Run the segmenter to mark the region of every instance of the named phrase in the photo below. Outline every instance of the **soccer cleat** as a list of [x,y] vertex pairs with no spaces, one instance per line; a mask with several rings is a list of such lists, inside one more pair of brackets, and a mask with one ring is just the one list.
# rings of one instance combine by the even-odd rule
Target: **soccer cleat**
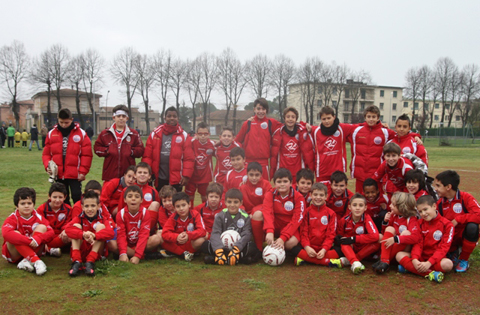
[[207,264],[215,264],[215,258],[214,256],[206,255],[204,258],[204,263]]
[[71,268],[69,271],[69,276],[74,277],[78,276],[79,272],[82,267],[82,263],[78,261],[76,261],[72,263]]
[[37,275],[41,276],[47,272],[47,267],[43,261],[39,259],[34,264],[35,270]]
[[436,281],[434,282],[440,283],[442,282],[444,278],[444,274],[441,272],[437,271],[433,271],[424,277],[431,281]]
[[455,271],[458,273],[462,273],[466,272],[469,268],[469,262],[467,260],[463,260],[459,259],[458,262],[457,267],[456,265]]
[[363,271],[365,270],[365,266],[360,262],[359,261],[355,261],[351,266],[351,269],[354,274],[359,274]]
[[329,262],[329,267],[331,267],[342,268],[342,264],[341,259],[330,259]]
[[183,253],[185,261],[189,262],[193,260],[194,256],[194,254],[189,252],[190,251],[186,251]]
[[154,252],[149,252],[145,251],[144,255],[144,259],[147,260],[155,260],[159,259],[163,257],[158,251]]
[[86,262],[85,265],[85,274],[88,276],[95,276],[95,263],[93,262]]
[[24,259],[20,261],[17,265],[17,268],[21,270],[24,270],[29,272],[33,272],[34,270],[33,264],[27,259],[25,257]]
[[294,261],[294,265],[297,266],[305,265],[307,263],[304,260],[297,256]]
[[174,257],[174,255],[164,249],[160,249],[162,250],[159,250],[160,255],[164,258],[169,258]]
[[398,272],[404,274],[408,273],[408,270],[403,266],[399,264],[398,267]]
[[342,264],[342,266],[350,266],[350,264],[349,260],[345,257],[341,257],[340,260]]
[[52,256],[56,257],[60,257],[61,255],[61,249],[59,248],[50,248],[49,250],[49,254]]
[[375,269],[376,272],[380,274],[382,274],[387,271],[389,270],[389,264],[384,262],[380,262]]
[[376,261],[376,262],[372,264],[372,268],[375,272],[376,270],[376,269],[380,263],[382,261],[378,260],[380,261]]

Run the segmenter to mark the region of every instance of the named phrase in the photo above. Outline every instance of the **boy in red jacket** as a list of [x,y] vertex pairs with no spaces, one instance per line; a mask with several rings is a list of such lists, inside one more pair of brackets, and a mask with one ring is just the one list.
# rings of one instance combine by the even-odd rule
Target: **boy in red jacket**
[[311,201],[311,188],[313,184],[315,181],[315,175],[312,170],[305,168],[300,170],[299,170],[296,175],[296,182],[293,187],[294,187],[294,189],[302,194],[306,202],[306,206],[309,206]]
[[123,191],[126,187],[131,186],[135,184],[135,165],[130,165],[127,169],[124,174],[121,178],[115,178],[109,181],[105,182],[102,188],[102,192],[100,197],[100,201],[107,207],[112,216],[112,217],[116,217],[118,210],[118,206],[119,200]]
[[207,201],[206,190],[208,185],[212,180],[213,172],[212,159],[215,148],[215,144],[210,138],[209,126],[205,122],[200,122],[197,127],[196,138],[191,138],[191,144],[195,159],[194,171],[191,178],[185,187],[185,191],[190,197],[192,209],[194,206],[194,201],[195,193],[197,188],[203,202]]
[[164,249],[174,254],[183,256],[186,261],[191,261],[194,257],[194,253],[199,250],[205,239],[206,232],[203,220],[199,213],[194,210],[190,210],[189,196],[184,192],[179,192],[173,196],[172,201],[175,208],[176,214],[169,218],[163,229],[162,236],[164,242],[162,246]]
[[[84,193],[81,198],[82,199],[86,192],[90,191],[94,191],[96,193],[100,196],[102,191],[102,186],[98,181],[94,180],[89,180],[85,186]],[[74,204],[74,205],[72,209],[72,218],[77,217],[83,212],[83,208],[81,199]],[[112,221],[112,225],[114,222],[114,218],[112,218],[110,212],[109,212],[107,207],[101,202],[100,201],[100,206],[105,216],[110,218],[109,219]]]
[[[447,170],[436,175],[434,182],[434,187],[439,197],[437,204],[439,213],[447,219],[450,220],[455,228],[453,239],[449,254],[456,267],[455,272],[466,272],[469,267],[468,259],[475,248],[479,238],[480,208],[478,203],[471,194],[465,192],[461,192],[458,188],[460,181],[458,173],[452,170]],[[456,255],[460,246],[462,251],[459,256]]]
[[207,201],[201,204],[193,209],[201,215],[205,225],[205,229],[207,233],[206,238],[209,239],[212,229],[214,222],[215,215],[219,212],[225,208],[225,203],[221,200],[223,192],[223,186],[218,183],[210,183],[207,188],[206,192],[207,196]]
[[424,146],[416,142],[415,138],[419,135],[412,132],[410,119],[407,114],[403,114],[398,117],[395,125],[395,129],[396,133],[390,141],[394,142],[400,146],[402,154],[411,153],[419,157],[428,167],[428,156]]
[[67,196],[65,202],[70,205],[70,195],[74,203],[81,199],[81,181],[84,180],[90,169],[92,161],[92,150],[91,141],[84,131],[78,124],[73,122],[73,117],[71,111],[66,108],[62,108],[58,113],[58,124],[48,133],[42,155],[43,164],[47,173],[52,176],[52,170],[47,166],[51,160],[58,166],[57,182],[63,183],[67,190]]
[[406,173],[405,178],[405,192],[409,192],[414,196],[417,201],[419,197],[430,194],[426,191],[425,175],[421,170],[415,169],[417,170],[411,170]]
[[101,210],[99,196],[95,191],[87,191],[82,198],[82,207],[83,211],[78,217],[74,217],[65,230],[68,237],[72,239],[71,259],[73,263],[69,271],[69,275],[73,277],[77,276],[83,266],[83,262],[85,262],[84,266],[86,275],[91,276],[95,276],[95,261],[99,259],[101,254],[106,252],[105,242],[114,237],[114,232],[110,220],[105,216]]
[[367,204],[367,208],[366,212],[373,220],[378,230],[381,231],[384,218],[388,211],[387,208],[388,202],[385,196],[381,194],[376,181],[371,178],[367,178],[364,182],[363,191],[362,195],[366,198]]
[[[266,117],[269,108],[267,100],[263,98],[259,98],[254,101],[254,109],[255,117],[251,120],[245,121],[235,139],[239,143],[242,145],[245,150],[245,154],[247,163],[255,161],[259,162],[262,166],[263,170],[262,174],[266,180],[270,180],[269,176],[270,172],[268,167],[271,154],[272,138],[273,132],[282,125],[274,119]],[[229,187],[232,188],[239,188],[237,187]]]
[[354,195],[347,187],[348,179],[344,172],[336,171],[331,174],[330,180],[331,184],[326,186],[329,188],[329,193],[326,202],[328,207],[336,213],[338,223],[343,216],[345,216],[348,212],[350,198]]
[[240,190],[243,196],[243,205],[247,213],[250,215],[255,207],[263,204],[265,194],[272,189],[270,182],[266,180],[262,177],[262,166],[257,162],[249,162],[247,169],[247,181],[240,186]]
[[45,244],[51,241],[54,237],[54,231],[50,226],[48,221],[39,214],[34,208],[36,196],[35,190],[31,188],[23,187],[16,190],[14,197],[14,202],[16,209],[4,222],[2,228],[3,243],[2,250],[2,256],[10,263],[18,263],[17,268],[31,272],[35,270],[37,275],[42,275],[46,273],[47,269],[46,265],[39,257],[43,251]]
[[[161,204],[158,211],[158,231],[150,237],[154,243],[159,245],[163,244],[163,240],[162,236],[163,228],[170,217],[175,214],[175,209],[173,205],[172,200],[173,195],[177,192],[175,188],[169,185],[164,185],[159,193],[159,197],[161,201]],[[164,249],[160,249],[158,252],[165,258],[172,257]]]
[[429,195],[420,197],[417,201],[417,209],[421,217],[419,224],[422,236],[422,240],[413,246],[411,253],[405,252],[400,252],[395,256],[399,264],[398,269],[400,273],[405,273],[408,271],[423,276],[431,281],[442,282],[445,272],[449,272],[453,267],[452,261],[446,257],[451,245],[454,232],[454,226],[449,220],[441,216],[437,211],[434,198]]
[[307,208],[303,222],[300,229],[301,235],[301,247],[299,244],[292,250],[296,256],[294,264],[298,266],[306,262],[321,265],[342,268],[341,262],[336,252],[330,250],[333,244],[336,232],[337,224],[337,218],[335,213],[327,207],[325,202],[327,197],[328,189],[323,183],[314,183],[311,190],[312,200],[311,205]]
[[232,169],[232,165],[230,159],[230,153],[233,148],[242,146],[238,142],[234,141],[234,136],[233,129],[229,127],[223,127],[222,134],[221,132],[220,138],[215,150],[216,164],[214,174],[214,181],[223,185],[225,184],[225,178],[227,173]]
[[52,256],[61,257],[61,248],[70,243],[71,241],[67,236],[65,230],[66,225],[71,221],[73,209],[69,205],[64,203],[67,192],[65,186],[60,183],[53,183],[48,192],[49,200],[37,208],[37,213],[40,213],[43,217],[49,221],[50,225],[54,230],[55,236],[53,240],[46,245],[46,252]]
[[106,157],[103,164],[102,181],[108,181],[116,178],[120,178],[125,172],[128,167],[135,164],[135,158],[142,158],[144,151],[143,143],[137,131],[129,128],[127,124],[129,117],[129,112],[127,106],[123,105],[118,105],[113,108],[113,123],[111,127],[102,131],[95,142],[94,147],[95,154],[100,157]]
[[241,183],[246,181],[247,177],[247,171],[245,163],[245,151],[239,147],[235,147],[230,152],[230,159],[233,169],[228,172],[225,179],[224,190],[224,195],[230,188],[239,188]]

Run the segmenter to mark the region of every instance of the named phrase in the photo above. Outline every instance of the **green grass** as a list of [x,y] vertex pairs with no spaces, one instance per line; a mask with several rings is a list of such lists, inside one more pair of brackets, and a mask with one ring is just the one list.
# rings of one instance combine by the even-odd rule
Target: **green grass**
[[[97,276],[93,278],[82,275],[76,278],[69,278],[67,274],[70,264],[69,258],[65,253],[61,258],[44,257],[48,270],[47,274],[41,277],[19,270],[4,260],[0,260],[0,309],[3,314],[38,314],[107,313],[135,314],[142,313],[190,314],[213,314],[234,313],[239,314],[348,313],[409,313],[414,314],[437,313],[480,313],[480,286],[480,252],[478,248],[471,256],[472,268],[465,274],[448,274],[443,283],[439,285],[413,275],[402,275],[395,272],[395,265],[387,275],[377,276],[370,270],[371,262],[366,262],[367,269],[362,275],[354,276],[347,267],[340,270],[314,266],[293,267],[293,257],[288,257],[282,266],[274,268],[261,263],[251,266],[240,265],[235,267],[204,265],[201,255],[189,263],[177,258],[165,259],[157,261],[142,261],[138,266],[111,260],[96,263]],[[13,193],[19,187],[27,185],[37,190],[37,204],[43,203],[47,198],[49,184],[41,162],[41,152],[22,149],[0,149],[0,218],[4,219],[13,209]],[[462,179],[461,189],[472,193],[476,198],[480,198],[480,152],[478,147],[439,147],[429,140],[426,144],[429,154],[431,175],[450,168],[459,170]],[[101,168],[103,160],[95,157],[87,179],[101,180]],[[352,189],[355,183],[352,179],[348,185]]]

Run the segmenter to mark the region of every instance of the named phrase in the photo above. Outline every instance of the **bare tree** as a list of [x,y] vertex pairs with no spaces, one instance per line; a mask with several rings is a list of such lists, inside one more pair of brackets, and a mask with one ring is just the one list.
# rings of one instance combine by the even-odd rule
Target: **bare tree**
[[81,110],[80,101],[80,86],[84,80],[84,62],[81,54],[80,56],[75,57],[70,60],[70,65],[69,67],[70,71],[68,75],[68,80],[72,85],[72,90],[74,86],[75,94],[76,108],[81,127],[85,130],[85,126]]
[[272,63],[266,55],[259,54],[252,59],[246,62],[246,68],[245,75],[246,79],[256,98],[267,97],[268,90],[269,86],[270,75],[272,70]]
[[238,106],[238,102],[246,84],[246,80],[244,78],[244,67],[241,62],[235,54],[229,47],[223,51],[221,55],[217,57],[218,79],[218,86],[225,96],[226,112],[224,123],[226,127],[228,123],[228,118],[232,105],[233,107],[233,129],[236,130],[236,111]]
[[444,57],[446,58],[441,58],[436,62],[435,67],[435,71],[437,80],[436,81],[437,85],[436,88],[440,93],[442,104],[441,124],[443,124],[445,115],[445,108],[448,96],[450,81],[453,73],[457,67],[454,63],[453,60],[448,57]]
[[[83,77],[83,82],[84,88],[87,93],[86,95],[90,110],[94,121],[96,120],[94,106],[94,96],[95,90],[99,90],[103,81],[103,74],[105,63],[104,59],[99,52],[93,49],[89,49],[81,55],[81,59],[83,63],[84,74]],[[97,132],[95,129],[95,133]]]
[[356,72],[352,75],[351,79],[347,80],[347,87],[349,95],[352,100],[351,119],[351,123],[357,123],[357,119],[355,115],[356,104],[362,97],[366,92],[366,87],[371,80],[371,77],[369,73],[363,70],[361,70]]
[[321,94],[321,90],[319,93],[320,81],[320,74],[323,67],[323,62],[316,57],[312,58],[309,58],[301,65],[297,71],[297,76],[299,83],[300,87],[301,101],[304,107],[306,115],[306,121],[313,125],[313,109],[317,102],[319,94]]
[[322,70],[320,74],[320,85],[322,88],[323,107],[324,106],[326,106],[330,105],[332,98],[333,94],[335,91],[334,89],[335,85],[332,78],[333,74],[333,70],[332,66],[328,65],[325,65]]
[[[413,123],[416,119],[415,113],[417,100],[420,96],[419,89],[420,91],[420,81],[421,83],[420,70],[416,67],[411,67],[407,72],[405,76],[406,84],[406,90],[405,88],[406,93],[406,97],[411,99],[413,104],[412,119]],[[414,127],[412,123],[412,128]]]
[[158,84],[160,89],[160,93],[163,106],[162,107],[161,120],[163,124],[164,121],[164,114],[166,109],[168,88],[170,88],[171,75],[172,65],[172,52],[168,51],[161,50],[156,53],[153,58],[156,75],[156,80]]
[[455,112],[459,107],[460,102],[462,98],[462,89],[461,89],[463,82],[463,72],[459,71],[458,67],[454,67],[456,68],[452,71],[451,77],[449,81],[449,85],[448,89],[449,89],[450,102],[450,106],[448,109],[448,127],[450,127],[452,120],[454,116]]
[[473,108],[473,101],[480,96],[480,71],[479,67],[475,64],[469,64],[464,67],[462,71],[464,80],[463,79],[462,86],[463,102],[459,108],[461,115],[462,125],[464,126],[467,124],[469,115]]
[[37,84],[43,89],[46,84],[47,104],[47,127],[50,129],[52,126],[51,98],[52,90],[53,77],[52,68],[52,63],[50,54],[50,50],[46,50],[37,58],[33,61],[33,65],[31,70],[30,77],[32,83]]
[[55,87],[56,93],[55,95],[58,103],[58,112],[61,108],[61,88],[67,80],[68,75],[69,71],[70,59],[70,55],[67,48],[60,44],[56,44],[50,48],[51,64],[52,67],[53,81]]
[[432,106],[429,110],[430,123],[429,128],[432,128],[432,126],[434,119],[434,113],[436,105],[436,103],[438,99],[441,94],[441,88],[439,83],[439,79],[438,75],[436,71],[432,71],[430,78],[431,91],[430,94],[432,102]]
[[[429,108],[428,107],[427,100],[432,88],[432,75],[433,75],[431,70],[428,66],[424,65],[418,71],[419,79],[419,83],[418,92],[419,96],[422,100],[422,115],[418,118],[419,129],[423,131],[426,127],[426,123],[428,120],[428,116],[427,112]],[[430,105],[434,108],[434,103]]]
[[146,55],[143,55],[138,57],[135,69],[138,80],[138,88],[143,100],[145,109],[145,117],[147,134],[150,134],[149,113],[150,108],[149,103],[149,94],[155,82],[157,75],[157,70],[155,67],[155,62],[153,58]]
[[333,83],[337,93],[336,98],[336,105],[335,103],[334,105],[332,101],[332,106],[335,110],[335,113],[338,117],[338,108],[341,102],[342,94],[343,96],[346,86],[346,82],[347,78],[350,74],[350,69],[344,64],[345,65],[340,65],[332,64],[332,83]]
[[182,61],[179,57],[172,62],[170,74],[170,87],[172,91],[175,96],[175,100],[177,111],[180,107],[180,101],[179,101],[181,89],[184,86],[187,79],[188,72],[188,67],[187,62]]
[[292,82],[295,76],[295,65],[292,59],[282,54],[276,56],[273,61],[273,64],[271,74],[271,85],[274,86],[277,91],[278,95],[278,100],[280,116],[283,123],[283,111],[287,106],[287,101],[288,87]]
[[202,75],[201,70],[196,60],[192,61],[186,61],[187,67],[187,78],[185,82],[185,87],[188,93],[190,101],[192,106],[193,122],[193,127],[195,130],[196,124],[196,115],[195,106],[199,97],[199,88]]
[[199,95],[201,101],[203,105],[203,121],[207,123],[208,113],[208,105],[210,101],[211,94],[217,82],[217,70],[216,57],[212,54],[207,53],[203,53],[195,59],[194,65],[199,69],[195,70],[200,72],[201,76],[199,81],[196,81]]

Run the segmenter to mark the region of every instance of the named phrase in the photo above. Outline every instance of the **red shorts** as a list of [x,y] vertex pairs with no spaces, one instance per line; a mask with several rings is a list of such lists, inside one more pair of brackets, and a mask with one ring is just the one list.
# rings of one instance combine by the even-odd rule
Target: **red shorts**
[[181,255],[186,251],[193,253],[197,251],[192,247],[191,242],[192,241],[188,241],[184,244],[180,244],[164,241],[165,242],[161,245],[163,249],[164,249],[168,251],[177,255]]
[[[21,255],[18,259],[14,260],[12,259],[11,254],[8,249],[7,244],[6,242],[5,242],[2,247],[2,254],[3,258],[7,260],[9,263],[16,264],[23,260],[23,258]],[[40,257],[45,255],[45,252],[40,250],[44,250],[45,246],[39,246],[39,247],[36,253]]]
[[206,191],[209,184],[210,183],[206,183],[198,184],[189,182],[186,186],[185,188],[185,192],[190,196],[194,196],[197,189],[198,189],[199,194],[202,196],[206,196]]

